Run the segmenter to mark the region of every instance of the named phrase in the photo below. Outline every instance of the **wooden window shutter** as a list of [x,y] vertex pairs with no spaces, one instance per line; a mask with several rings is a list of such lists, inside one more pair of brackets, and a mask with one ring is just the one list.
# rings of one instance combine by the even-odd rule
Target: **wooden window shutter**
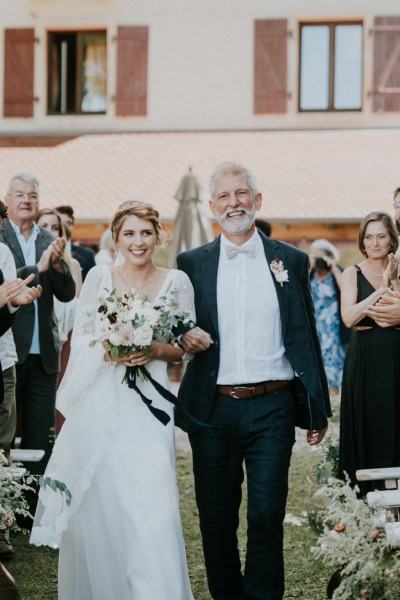
[[373,78],[373,111],[400,111],[400,17],[376,17],[374,25],[374,55]]
[[285,113],[287,109],[287,19],[278,19],[276,20],[255,20],[254,72],[254,110],[255,114],[268,113]]
[[3,109],[4,117],[33,117],[34,89],[34,29],[5,29],[4,68],[4,107]]
[[148,58],[148,34],[149,28],[145,26],[118,26],[117,67],[116,108],[116,116],[145,116],[147,113],[147,80]]

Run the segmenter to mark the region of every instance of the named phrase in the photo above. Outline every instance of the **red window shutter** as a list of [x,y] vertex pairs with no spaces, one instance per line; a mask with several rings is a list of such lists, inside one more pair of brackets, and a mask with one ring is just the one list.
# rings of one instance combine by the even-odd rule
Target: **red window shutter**
[[254,71],[254,110],[255,114],[268,113],[285,113],[287,109],[287,20],[283,19],[275,20],[255,20]]
[[4,65],[4,117],[33,117],[34,87],[34,29],[5,29]]
[[148,58],[148,27],[144,26],[118,26],[117,67],[116,110],[117,116],[143,116],[147,114],[147,80]]
[[374,55],[373,78],[373,111],[400,111],[400,17],[376,17],[374,25]]

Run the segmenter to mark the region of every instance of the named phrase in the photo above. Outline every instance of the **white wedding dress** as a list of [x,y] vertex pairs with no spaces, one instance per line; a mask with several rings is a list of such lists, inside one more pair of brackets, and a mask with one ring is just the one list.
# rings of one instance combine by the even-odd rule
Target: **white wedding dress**
[[[97,335],[99,297],[107,295],[103,288],[112,289],[111,269],[103,265],[92,268],[87,277],[80,296],[72,340],[71,357],[57,397],[57,407],[66,418],[47,468],[45,475],[65,483],[72,495],[72,503],[67,507],[64,495],[47,487],[41,489],[31,537],[31,544],[59,547],[59,600],[192,600],[179,509],[179,499],[176,481],[173,406],[158,394],[149,381],[138,383],[145,396],[152,399],[154,405],[171,415],[171,421],[165,426],[152,414],[136,392],[122,382],[126,368],[103,361],[104,350],[100,344],[90,345]],[[194,320],[193,290],[187,276],[179,271],[171,270],[155,300],[160,305],[164,296],[177,289],[178,310],[188,312]],[[153,360],[147,366],[153,378],[168,388],[166,362]]]

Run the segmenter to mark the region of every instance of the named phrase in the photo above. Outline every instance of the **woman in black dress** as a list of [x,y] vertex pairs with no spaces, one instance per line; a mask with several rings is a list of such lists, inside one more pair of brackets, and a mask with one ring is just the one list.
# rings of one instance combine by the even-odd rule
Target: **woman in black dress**
[[379,487],[377,483],[368,484],[356,482],[356,473],[358,469],[400,466],[400,327],[388,327],[382,319],[374,320],[366,315],[366,309],[379,301],[387,288],[398,289],[398,260],[395,256],[398,246],[398,239],[394,223],[388,213],[374,212],[367,215],[360,225],[358,245],[365,258],[362,262],[345,270],[342,277],[341,300],[342,317],[345,324],[354,330],[345,362],[342,386],[339,473],[347,472],[353,485],[357,483],[363,495],[373,487]]

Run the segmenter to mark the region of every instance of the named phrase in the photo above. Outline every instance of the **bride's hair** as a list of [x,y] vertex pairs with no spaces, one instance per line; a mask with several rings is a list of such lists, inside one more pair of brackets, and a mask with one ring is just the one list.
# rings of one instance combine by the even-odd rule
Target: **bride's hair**
[[166,235],[161,226],[159,218],[159,213],[152,205],[138,201],[127,201],[119,206],[111,221],[111,231],[114,242],[117,242],[118,237],[126,217],[131,216],[135,216],[141,219],[148,220],[153,224],[157,236],[157,240],[162,246],[166,241]]

